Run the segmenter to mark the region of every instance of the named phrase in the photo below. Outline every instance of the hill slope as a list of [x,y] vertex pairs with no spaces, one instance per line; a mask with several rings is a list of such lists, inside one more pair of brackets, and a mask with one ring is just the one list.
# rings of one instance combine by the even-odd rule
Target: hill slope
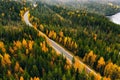
[[[62,55],[58,55],[47,43],[46,39],[39,34],[34,28],[27,26],[19,20],[19,16],[18,16],[20,11],[16,12],[16,11],[11,12],[14,14],[16,14],[16,16],[9,17],[10,21],[14,23],[8,25],[8,22],[5,23],[7,24],[1,24],[0,27],[0,67],[0,79],[5,80],[9,79],[12,80],[31,80],[29,79],[38,80],[40,79],[45,80],[50,80],[48,79],[55,80],[65,80],[67,79],[78,80],[80,79],[87,80],[95,78],[90,76],[91,75],[86,74],[84,70],[81,72],[78,71],[78,68],[77,70],[72,66],[66,60]],[[2,1],[3,5],[5,5],[7,6],[3,7],[3,8],[7,10],[9,6],[6,5],[6,4],[13,5],[11,6],[15,7],[14,4],[18,4],[18,2],[16,3],[15,1],[14,3],[7,1]],[[5,18],[6,22],[7,17],[5,14],[4,17],[3,21],[3,23]],[[21,23],[22,24],[18,24],[17,20]],[[9,10],[8,12],[7,14],[9,14]],[[20,8],[21,10],[21,7]]]
[[[115,24],[108,20],[105,16],[94,13],[91,13],[83,9],[84,10],[72,10],[68,8],[65,7],[48,5],[45,4],[52,12],[48,10],[42,11],[45,7],[40,5],[33,10],[31,11],[31,15],[35,17],[38,21],[36,27],[41,30],[49,36],[49,37],[57,42],[66,48],[73,52],[74,55],[78,56],[87,64],[93,68],[97,71],[101,73],[101,75],[109,77],[113,80],[115,79],[119,79],[120,78],[119,73],[120,75],[120,68],[119,70],[120,62],[119,56],[120,46],[120,39],[119,41],[120,35],[120,26]],[[55,16],[56,15],[51,12],[57,13],[59,15],[63,18],[69,22],[67,24],[66,22],[58,23],[61,21],[56,21],[59,18]],[[48,17],[52,15],[55,19],[56,18],[55,22],[53,18],[50,17]],[[116,75],[117,76],[112,76],[114,73],[115,71]],[[36,21],[31,20],[31,22],[35,23]],[[44,16],[43,14],[42,16],[40,15],[45,13],[43,12],[46,12]],[[110,72],[109,74],[110,70],[112,70],[111,75]],[[47,20],[46,22],[42,22],[45,20]],[[107,68],[110,66],[112,68]],[[55,23],[56,22],[58,22],[57,24]],[[42,7],[39,7],[40,6]],[[38,11],[40,12],[37,12]]]

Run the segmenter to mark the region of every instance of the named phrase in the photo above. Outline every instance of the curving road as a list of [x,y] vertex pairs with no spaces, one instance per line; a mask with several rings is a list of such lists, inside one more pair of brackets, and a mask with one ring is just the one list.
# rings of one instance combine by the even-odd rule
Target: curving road
[[[48,38],[45,34],[38,30],[43,36],[47,38],[48,41],[52,47],[53,49],[54,47],[55,51],[60,52],[58,53],[63,54],[63,56],[67,58],[70,62],[72,64],[73,55],[69,54],[71,53],[67,51],[62,47],[54,41]],[[76,61],[82,66],[84,66],[84,70],[85,69],[87,73],[93,73],[96,77],[97,73],[90,68],[81,61],[80,60],[76,58],[74,58],[78,60]],[[34,26],[29,22],[28,15],[29,11],[27,11],[24,15],[24,19],[25,23],[31,27]]]
[[[54,49],[58,52],[63,54],[63,57],[64,55],[69,61],[70,59],[71,64],[72,62],[73,56],[67,51],[62,47],[59,45],[54,41],[48,38],[45,34],[40,31],[40,35],[41,34],[46,37],[48,41]],[[24,15],[24,20],[27,25],[31,27],[33,26],[29,21],[28,17],[29,11],[27,11]],[[66,56],[67,56],[68,57],[66,57]]]
[[28,17],[29,11],[27,11],[24,15],[24,20],[27,25],[31,27],[33,26],[29,21]]

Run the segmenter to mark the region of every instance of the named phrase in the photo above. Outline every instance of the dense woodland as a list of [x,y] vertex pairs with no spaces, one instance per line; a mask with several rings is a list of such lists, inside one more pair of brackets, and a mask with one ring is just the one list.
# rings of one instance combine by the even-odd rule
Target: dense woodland
[[[79,72],[79,70],[74,68],[74,66],[69,63],[63,56],[56,53],[49,45],[44,37],[42,37],[36,29],[25,25],[22,18],[23,14],[26,9],[22,4],[14,1],[5,0],[1,0],[3,1],[0,1],[0,7],[3,9],[0,9],[1,12],[0,13],[4,13],[2,14],[1,14],[0,18],[2,21],[0,27],[0,80],[43,80],[94,80],[99,79],[98,77],[94,77],[93,75],[86,74],[85,70],[80,70],[83,72]],[[11,9],[14,11],[9,11],[10,6],[11,6],[15,9]],[[9,13],[11,15],[8,17]],[[63,36],[61,31],[61,36]],[[42,27],[39,28],[42,29]],[[77,45],[75,42],[74,43]],[[108,78],[103,78],[106,79]],[[12,25],[11,23],[12,21]],[[19,23],[20,21],[20,25]]]
[[104,3],[100,2],[91,1],[89,4],[89,2],[84,4],[81,3],[82,6],[86,8],[84,9],[87,9],[89,11],[95,13],[93,12],[100,14],[108,16],[114,15],[116,13],[120,11],[120,4],[119,4],[112,2],[105,3],[103,2]]
[[48,1],[44,2],[49,5],[55,5],[65,7],[69,9],[76,10],[77,9],[82,10],[86,10],[92,13],[95,13],[108,16],[114,15],[116,13],[120,11],[120,3],[115,0],[116,1],[111,0],[113,1],[108,0],[102,1],[93,0],[89,0],[81,1],[82,0],[74,1],[69,1],[65,3],[60,3],[60,1],[58,0],[55,1],[57,2],[52,1],[46,2]]
[[91,78],[86,75],[84,71],[80,73],[79,71],[74,69],[74,67],[70,66],[68,62],[67,64],[65,57],[64,59],[62,55],[57,55],[55,51],[48,45],[44,38],[38,35],[37,31],[33,28],[27,27],[27,26],[16,28],[18,27],[8,27],[2,28],[2,26],[1,25],[0,32],[0,53],[0,79],[5,80],[9,79],[16,80],[14,79],[21,80],[37,80],[41,79],[46,80],[64,80],[68,79],[75,80],[91,80],[92,78],[91,76]]
[[120,26],[113,23],[107,18],[105,16],[94,13],[89,12],[85,10],[75,10],[67,9],[66,7],[62,7],[58,5],[56,6],[52,6],[45,4],[43,4],[39,3],[39,4],[35,9],[31,10],[31,22],[39,29],[48,35],[48,37],[49,37],[57,42],[63,46],[67,49],[71,51],[75,55],[82,59],[83,62],[90,66],[98,72],[103,76],[110,77],[111,79],[112,80],[120,79],[120,53],[119,55],[120,49]]
[[[103,15],[100,15],[92,12],[92,13],[85,9],[77,9],[73,10],[69,8],[63,7],[59,5],[54,5],[54,6],[37,2],[38,6],[35,8],[32,7],[31,3],[19,2],[7,0],[1,0],[0,3],[0,39],[0,79],[5,80],[40,80],[40,79],[45,80],[100,80],[100,76],[94,76],[91,74],[86,74],[86,70],[81,70],[82,72],[75,68],[73,63],[71,66],[70,64],[62,55],[58,55],[49,45],[44,37],[42,37],[36,29],[40,30],[45,33],[48,37],[54,40],[68,50],[70,50],[75,57],[79,57],[84,63],[88,65],[103,76],[104,76],[104,80],[113,80],[120,79],[120,53],[119,55],[120,49],[120,26],[113,23],[109,21],[110,20]],[[30,10],[29,19],[34,26],[34,28],[25,25],[23,18],[24,13],[28,10]],[[113,11],[114,7],[109,7],[108,13],[105,13],[109,15],[110,15],[111,9],[114,13],[120,10],[118,9],[117,9]],[[93,5],[89,5],[87,6],[91,6]]]
[[8,24],[12,25],[16,25],[18,24],[14,24],[14,20],[15,21],[19,24],[21,19],[19,15],[20,11],[20,9],[24,8],[21,6],[24,6],[20,3],[13,1],[10,2],[9,0],[3,0],[5,1],[1,0],[0,1],[0,25],[10,25]]

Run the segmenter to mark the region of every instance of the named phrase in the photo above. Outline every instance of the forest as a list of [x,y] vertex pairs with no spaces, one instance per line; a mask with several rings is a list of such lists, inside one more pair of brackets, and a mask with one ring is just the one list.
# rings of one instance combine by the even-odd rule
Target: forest
[[82,3],[80,4],[88,10],[88,11],[99,14],[107,16],[115,15],[114,14],[120,11],[120,4],[113,2],[108,2],[106,3],[105,1],[105,3],[101,1],[102,2],[98,2],[93,1],[83,4]]
[[49,46],[43,37],[39,36],[36,30],[27,26],[23,26],[25,27],[14,27],[0,28],[0,49],[0,73],[0,79],[5,80],[31,80],[41,80],[39,79],[46,80],[64,80],[68,79],[75,80],[90,80],[93,78],[86,75],[84,69],[81,73],[72,66],[70,66],[70,65],[62,55],[57,55],[55,51]]
[[[1,0],[0,1],[0,25],[10,25],[8,24],[13,25],[14,25],[14,21],[18,23],[18,25],[21,19],[19,15],[20,11],[19,13],[20,9],[22,9],[22,4],[20,3],[18,3],[14,1],[4,0],[5,1]],[[16,23],[16,25],[17,25],[17,24]]]
[[[30,7],[26,8],[26,4],[28,7],[28,3],[25,3],[24,5],[21,3],[9,0],[2,0],[0,3],[0,12],[2,13],[0,17],[1,21],[0,22],[0,80],[95,80],[100,79],[99,76],[95,76],[91,74],[86,74],[85,70],[81,70],[81,72],[77,69],[74,66],[74,64],[70,64],[63,55],[59,55],[48,43],[45,38],[46,37],[42,37],[36,29],[32,27],[27,26],[23,21],[23,16],[24,12]],[[109,78],[104,77],[104,80],[109,80]],[[63,32],[62,33],[61,31],[60,36],[63,36]],[[77,45],[74,41],[74,45],[76,46]],[[36,19],[33,18],[34,21],[36,21]],[[36,23],[32,24],[35,25],[35,24]],[[42,27],[39,28],[42,29]]]
[[85,10],[73,10],[57,5],[51,6],[51,5],[39,3],[37,7],[34,9],[30,11],[31,16],[30,20],[35,26],[37,28],[45,33],[49,37],[54,40],[67,49],[71,51],[73,55],[77,56],[85,63],[98,72],[103,76],[105,76],[111,78],[111,80],[115,80],[120,79],[120,53],[119,55],[120,49],[120,26],[111,22],[110,20],[103,15],[98,14],[96,13],[92,13]]
[[[49,5],[41,2],[37,2],[37,7],[33,7],[32,3],[23,1],[23,2],[14,1],[10,0],[1,0],[0,3],[0,40],[0,80],[119,80],[120,78],[120,25],[115,24],[110,21],[105,15],[111,15],[119,11],[119,8],[115,9],[117,7],[107,7],[103,9],[104,14],[99,14],[96,12],[92,12],[88,10],[84,9],[71,9],[67,7],[58,5]],[[69,50],[73,56],[88,65],[92,69],[94,69],[96,73],[100,73],[96,76],[91,73],[90,74],[86,73],[86,70],[80,70],[74,66],[79,64],[74,62],[74,58],[72,64],[64,57],[56,52],[48,43],[45,37],[41,36],[38,31],[42,31],[44,33],[67,50]],[[29,10],[31,12],[28,16],[30,21],[34,27],[30,27],[25,24],[23,17],[24,13]],[[101,6],[99,6],[97,10],[102,10]],[[95,5],[88,5],[92,8]],[[100,74],[103,77],[104,78],[100,78]],[[104,12],[106,10],[109,12]]]

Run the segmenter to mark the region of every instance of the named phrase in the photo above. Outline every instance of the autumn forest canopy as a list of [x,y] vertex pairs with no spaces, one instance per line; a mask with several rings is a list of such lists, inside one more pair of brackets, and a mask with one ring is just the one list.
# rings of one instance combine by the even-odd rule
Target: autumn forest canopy
[[[5,80],[102,80],[120,80],[120,25],[115,24],[110,21],[105,15],[112,15],[120,11],[119,4],[115,5],[101,4],[97,3],[93,5],[92,3],[87,3],[81,6],[76,7],[71,7],[69,4],[65,5],[60,4],[50,5],[46,3],[40,2],[33,3],[24,1],[18,2],[20,1],[5,0],[1,0],[0,3],[0,79]],[[49,43],[46,37],[41,35],[41,31],[48,36],[48,37],[56,42],[66,50],[71,52],[70,54],[74,55],[74,57],[71,64],[65,57],[54,50]],[[85,68],[81,68],[81,66],[76,60],[76,59],[81,61],[87,65],[94,71],[98,74],[96,75],[91,73],[87,73],[87,71]],[[26,25],[24,21],[24,13],[29,10],[28,17],[31,24],[32,22],[33,27]],[[96,7],[94,6],[99,5]]]

